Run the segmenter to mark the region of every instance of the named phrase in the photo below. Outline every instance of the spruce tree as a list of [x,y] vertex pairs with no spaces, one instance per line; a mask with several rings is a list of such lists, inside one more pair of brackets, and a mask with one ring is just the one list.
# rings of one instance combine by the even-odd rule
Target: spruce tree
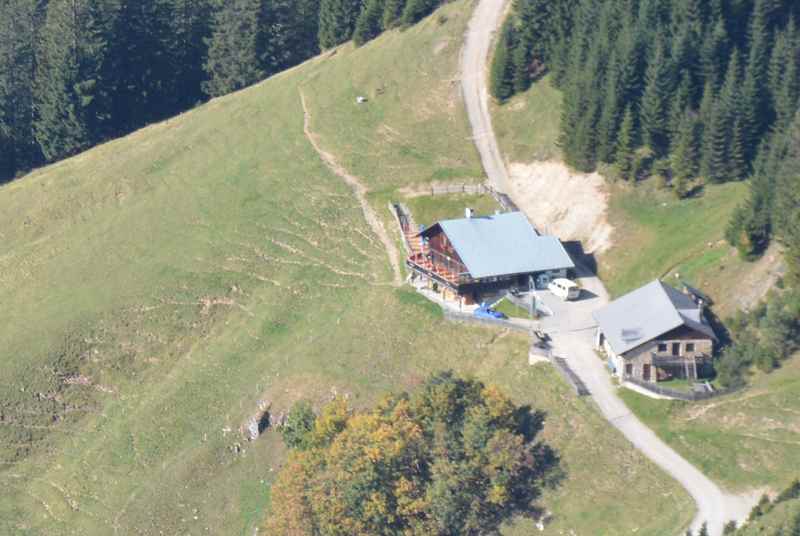
[[382,29],[389,29],[399,24],[405,6],[406,0],[385,0],[384,11],[382,17]]
[[34,138],[34,105],[31,93],[34,79],[35,65],[35,52],[41,14],[33,3],[27,0],[8,0],[0,3],[0,182],[13,178],[16,173],[31,167],[41,162],[41,154]]
[[618,172],[621,178],[625,180],[631,180],[632,177],[635,141],[635,122],[633,112],[629,104],[625,111],[621,125],[617,142],[614,161]]
[[357,19],[353,36],[354,42],[358,47],[378,36],[382,30],[382,18],[384,10],[384,0],[367,0],[367,4]]
[[439,0],[407,0],[402,15],[401,20],[404,25],[412,25],[431,13],[439,4]]
[[608,163],[612,162],[614,158],[616,137],[622,112],[620,105],[619,74],[620,68],[613,54],[607,67],[607,76],[603,89],[605,95],[597,127],[597,160]]
[[700,62],[704,80],[711,83],[716,89],[721,81],[722,74],[721,67],[725,65],[725,60],[728,55],[729,41],[724,21],[720,18],[715,24],[713,31],[707,32],[700,51]]
[[319,25],[319,44],[322,49],[328,49],[334,47],[351,39],[360,10],[361,4],[360,0],[321,0],[320,4]]
[[[695,176],[697,169],[697,134],[696,121],[687,109],[683,115],[677,135],[673,140],[671,154],[671,165],[673,173],[674,186],[676,193],[679,197],[684,197],[686,192],[685,188],[686,182]],[[682,188],[678,187],[682,184]]]
[[512,53],[513,85],[513,89],[515,93],[521,93],[527,90],[530,85],[530,52],[527,42],[517,38],[517,42],[515,45]]
[[513,65],[511,55],[511,50],[513,46],[513,27],[508,21],[503,25],[500,38],[497,44],[491,66],[490,81],[490,92],[494,98],[501,102],[505,101],[513,95]]
[[260,69],[264,72],[263,76],[270,76],[302,61],[307,58],[301,56],[303,47],[298,45],[297,40],[296,26],[294,0],[261,0],[257,25],[257,53]]
[[54,2],[49,4],[41,41],[37,49],[37,74],[34,86],[34,99],[37,112],[35,123],[35,136],[46,160],[53,161],[74,154],[90,145],[98,118],[91,116],[98,97],[100,69],[105,48],[105,37],[97,28],[99,21],[93,20],[96,15],[91,2],[83,0],[71,2]]
[[205,67],[209,79],[204,84],[204,91],[211,97],[222,95],[246,87],[263,77],[264,73],[260,66],[260,60],[258,51],[259,33],[259,19],[261,15],[261,0],[229,0],[214,16],[212,35],[209,42],[208,56]]
[[692,100],[688,72],[684,72],[679,84],[671,99],[668,123],[668,131],[670,140],[677,136],[684,116],[686,114],[686,110],[692,108]]
[[652,148],[656,154],[663,154],[668,146],[668,100],[672,90],[672,71],[669,59],[665,55],[663,41],[659,39],[653,56],[649,62],[645,78],[645,88],[641,103],[640,120],[644,142]]
[[206,77],[204,62],[208,53],[208,42],[211,35],[213,12],[213,0],[172,0],[172,15],[169,22],[170,32],[168,46],[171,68],[174,74],[169,78],[175,83],[170,89],[170,99],[173,111],[183,110],[196,104],[204,99],[202,84]]
[[734,122],[732,130],[733,136],[730,142],[730,147],[728,164],[727,169],[727,178],[735,180],[739,180],[745,178],[748,173],[748,165],[746,157],[745,135],[742,118],[738,118]]
[[714,107],[709,120],[704,124],[703,135],[703,152],[701,164],[701,174],[713,182],[717,183],[725,181],[728,169],[729,143],[730,131],[728,117],[721,103],[717,102]]
[[119,7],[113,15],[107,53],[102,75],[109,93],[113,128],[109,135],[124,134],[147,123],[167,116],[174,111],[169,93],[175,86],[174,79],[175,69],[170,57],[173,35],[169,24],[172,19],[172,7],[168,0],[120,0]]
[[295,39],[296,57],[301,61],[305,60],[318,54],[320,50],[319,43],[320,0],[294,0],[294,33]]

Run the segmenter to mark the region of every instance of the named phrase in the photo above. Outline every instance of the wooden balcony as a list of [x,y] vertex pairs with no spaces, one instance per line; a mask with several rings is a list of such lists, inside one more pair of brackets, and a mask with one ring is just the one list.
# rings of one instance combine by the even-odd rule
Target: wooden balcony
[[434,251],[422,244],[419,252],[413,253],[407,260],[406,264],[412,269],[438,282],[447,286],[456,291],[463,285],[475,282],[474,281],[463,264],[439,252]]

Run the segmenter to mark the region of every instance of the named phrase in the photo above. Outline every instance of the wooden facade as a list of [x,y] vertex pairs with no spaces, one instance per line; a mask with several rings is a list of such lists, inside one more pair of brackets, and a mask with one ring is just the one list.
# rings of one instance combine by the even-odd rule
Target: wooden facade
[[[426,231],[427,239],[418,242],[418,248],[414,248],[405,264],[412,270],[413,277],[426,279],[427,286],[440,293],[447,299],[459,300],[466,305],[480,302],[483,296],[514,288],[529,289],[533,277],[534,282],[542,273],[536,272],[517,274],[507,274],[483,278],[473,278],[457,251],[440,225],[436,224]],[[547,271],[547,278],[567,277],[567,269]]]

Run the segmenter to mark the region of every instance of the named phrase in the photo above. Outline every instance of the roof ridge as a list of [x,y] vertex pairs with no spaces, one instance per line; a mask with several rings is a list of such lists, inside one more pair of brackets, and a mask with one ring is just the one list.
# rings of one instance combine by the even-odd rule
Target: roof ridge
[[[684,324],[684,316],[680,312],[677,305],[673,300],[669,290],[667,288],[668,285],[659,278],[656,280],[659,284],[659,286],[670,306],[673,314],[680,324]],[[670,286],[671,291],[679,292],[677,290]]]

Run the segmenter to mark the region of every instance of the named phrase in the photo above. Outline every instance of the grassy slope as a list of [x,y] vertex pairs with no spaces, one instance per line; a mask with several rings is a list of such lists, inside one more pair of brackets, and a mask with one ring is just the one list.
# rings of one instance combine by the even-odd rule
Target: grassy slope
[[[394,32],[359,52],[346,47],[331,58],[317,60],[267,82],[40,171],[0,189],[0,349],[5,374],[0,390],[4,419],[0,427],[0,484],[0,533],[48,534],[173,533],[250,534],[265,512],[269,484],[284,454],[279,438],[271,432],[255,443],[243,443],[237,429],[264,399],[279,413],[301,396],[321,402],[334,392],[351,394],[355,404],[368,404],[384,390],[411,387],[430,372],[449,367],[499,384],[518,400],[548,412],[544,436],[560,451],[568,479],[544,501],[555,514],[555,531],[664,534],[692,516],[689,498],[611,430],[587,401],[578,400],[548,366],[528,367],[526,338],[446,323],[414,294],[389,287],[388,263],[347,187],[323,167],[304,137],[298,87],[307,92],[321,140],[374,186],[393,187],[438,178],[434,168],[452,160],[465,176],[478,171],[473,149],[452,133],[465,125],[461,111],[431,107],[432,118],[402,127],[415,98],[423,99],[418,77],[397,76],[394,100],[386,103],[382,123],[394,117],[391,128],[404,131],[406,150],[396,151],[384,139],[357,158],[338,145],[349,139],[369,140],[376,121],[345,123],[322,102],[326,77],[342,70],[339,80],[385,81],[405,54],[421,72],[431,73],[432,95],[451,92],[458,47],[453,45],[436,55],[419,53],[446,36],[454,43],[461,38],[468,13],[464,1],[444,7],[450,19],[442,28],[433,19],[402,34]],[[529,534],[529,525],[519,522],[508,534]]]
[[724,276],[724,268],[733,273],[740,268],[746,268],[723,238],[724,230],[730,215],[746,191],[746,184],[738,183],[707,187],[698,197],[677,201],[670,191],[658,190],[650,180],[634,188],[623,185],[612,185],[609,210],[610,221],[615,229],[613,237],[614,246],[601,259],[600,270],[611,294],[617,296],[653,279],[678,273],[724,302],[724,288],[731,288],[736,281],[724,281],[731,284],[710,289],[706,283]]
[[713,478],[730,487],[737,489],[766,486],[777,492],[783,489],[795,478],[800,477],[800,401],[797,396],[800,386],[800,359],[795,358],[785,363],[784,368],[767,375],[760,375],[754,378],[752,387],[742,392],[700,404],[656,401],[626,390],[622,391],[629,407],[662,437]]
[[535,160],[559,159],[560,152],[557,146],[562,98],[560,92],[552,85],[550,76],[546,76],[531,87],[528,92],[514,97],[501,106],[494,104],[492,108],[494,129],[500,145],[507,159],[513,162],[529,162]]

